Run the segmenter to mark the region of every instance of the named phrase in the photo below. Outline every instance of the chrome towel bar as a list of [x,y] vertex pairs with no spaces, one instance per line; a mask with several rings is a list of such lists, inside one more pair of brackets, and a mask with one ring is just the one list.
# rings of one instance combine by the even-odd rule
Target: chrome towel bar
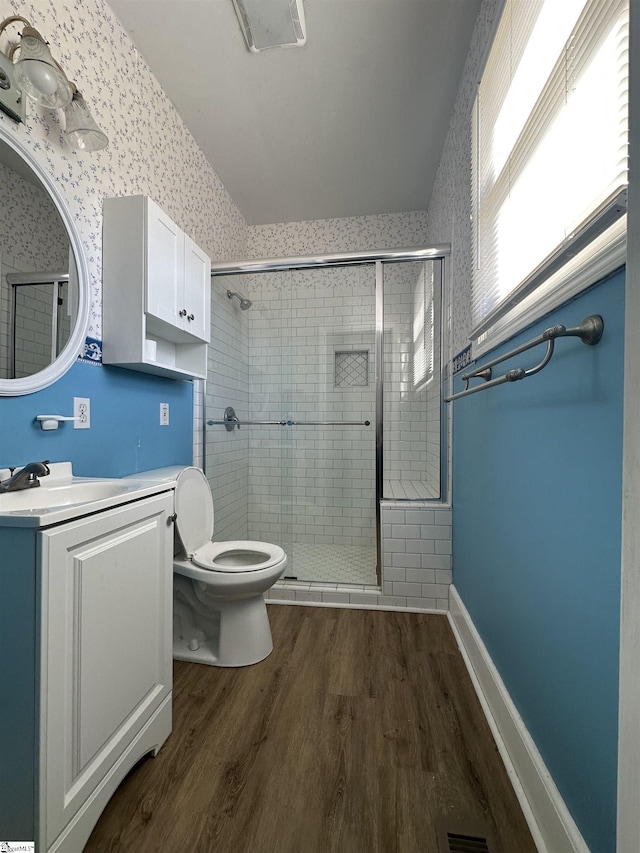
[[[464,390],[444,398],[445,402],[449,402],[507,382],[515,382],[529,377],[541,371],[549,362],[553,354],[556,339],[562,337],[579,337],[584,344],[591,345],[597,344],[602,337],[604,325],[602,317],[598,315],[590,315],[581,322],[580,326],[567,328],[563,325],[557,325],[544,330],[541,335],[501,356],[496,358],[465,374],[461,378],[465,384]],[[516,368],[510,370],[501,376],[492,379],[492,368],[498,364],[546,341],[547,349],[544,356],[539,363],[530,369]],[[469,388],[469,381],[475,378],[483,379],[486,383]]]
[[290,426],[370,426],[371,422],[369,420],[361,421],[303,421],[291,420],[265,421],[252,421],[250,420],[242,421],[237,417],[233,407],[226,407],[224,414],[224,419],[219,421],[211,420],[206,421],[207,426],[220,425],[224,425],[227,431],[232,431],[242,425]]

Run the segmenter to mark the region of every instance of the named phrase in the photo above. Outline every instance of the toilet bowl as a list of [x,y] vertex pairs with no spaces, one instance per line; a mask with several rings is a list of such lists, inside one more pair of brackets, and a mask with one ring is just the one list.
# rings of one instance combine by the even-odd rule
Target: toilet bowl
[[281,547],[265,542],[242,540],[220,542],[212,541],[214,526],[214,505],[209,484],[202,470],[193,466],[177,469],[158,469],[135,477],[159,475],[176,480],[175,499],[175,520],[178,550],[174,557],[174,613],[173,658],[223,667],[239,667],[257,663],[269,655],[273,647],[264,594],[282,574],[287,564],[287,556]]

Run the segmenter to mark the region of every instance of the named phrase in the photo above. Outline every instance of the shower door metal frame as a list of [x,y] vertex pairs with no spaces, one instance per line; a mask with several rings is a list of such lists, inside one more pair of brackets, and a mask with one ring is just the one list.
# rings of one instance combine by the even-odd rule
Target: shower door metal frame
[[447,449],[445,420],[447,415],[444,407],[447,339],[445,320],[445,304],[444,291],[446,258],[450,256],[450,247],[447,243],[430,246],[369,252],[351,252],[247,261],[230,263],[221,262],[211,263],[211,277],[314,268],[374,264],[375,281],[376,409],[375,438],[375,514],[376,536],[376,571],[378,587],[382,585],[382,541],[381,502],[383,498],[383,420],[384,386],[384,306],[383,294],[384,264],[436,260],[441,261],[440,280],[440,385],[441,415],[440,472],[441,481],[440,502],[446,494],[446,459]]

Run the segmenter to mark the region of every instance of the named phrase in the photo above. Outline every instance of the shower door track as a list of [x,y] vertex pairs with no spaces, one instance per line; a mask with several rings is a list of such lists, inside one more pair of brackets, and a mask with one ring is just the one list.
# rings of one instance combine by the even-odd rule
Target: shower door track
[[[375,265],[375,304],[376,326],[375,330],[376,352],[376,413],[375,436],[376,447],[375,476],[376,571],[378,587],[382,585],[382,543],[381,502],[383,498],[383,421],[384,317],[383,282],[383,264],[415,261],[440,260],[443,264],[450,253],[450,244],[438,244],[433,246],[384,250],[375,252],[351,252],[233,262],[216,262],[211,264],[211,276],[243,275],[256,273],[303,269],[347,266],[370,263]],[[441,298],[441,349],[445,338],[444,311],[445,299]],[[443,461],[442,457],[444,446],[441,441],[441,481],[443,477]],[[445,279],[444,268],[441,272],[441,294]],[[446,360],[441,359],[441,372]]]
[[211,276],[236,275],[287,270],[351,265],[373,263],[377,261],[392,262],[401,262],[427,260],[442,260],[450,255],[450,244],[441,244],[428,247],[422,247],[386,250],[375,252],[350,252],[270,259],[261,259],[231,263],[223,262],[214,262],[211,266]]

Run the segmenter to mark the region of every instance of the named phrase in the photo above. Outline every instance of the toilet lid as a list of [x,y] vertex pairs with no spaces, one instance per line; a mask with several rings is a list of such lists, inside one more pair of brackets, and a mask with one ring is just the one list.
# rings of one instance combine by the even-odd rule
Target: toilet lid
[[176,526],[186,553],[190,556],[200,549],[212,539],[214,528],[214,510],[213,501],[209,484],[202,470],[195,467],[186,467],[179,474],[176,481],[175,498]]

